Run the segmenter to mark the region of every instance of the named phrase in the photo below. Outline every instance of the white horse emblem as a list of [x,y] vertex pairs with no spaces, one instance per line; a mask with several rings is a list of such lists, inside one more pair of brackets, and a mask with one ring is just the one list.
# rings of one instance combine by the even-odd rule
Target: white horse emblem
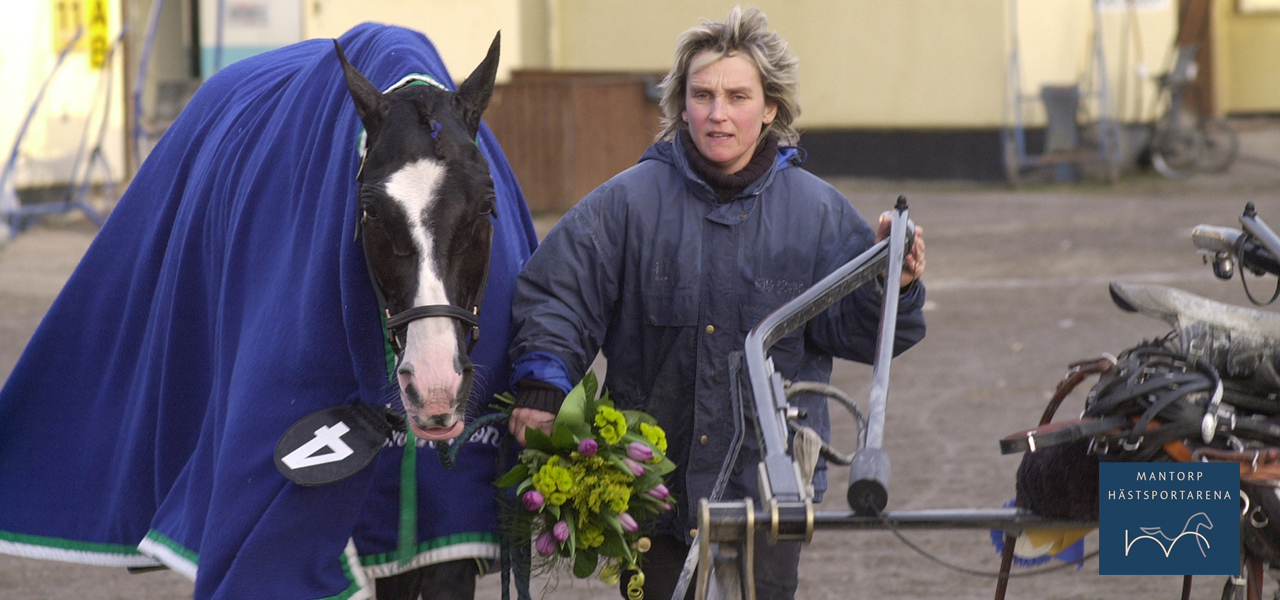
[[1207,556],[1206,551],[1210,546],[1204,535],[1199,531],[1213,529],[1213,525],[1206,512],[1197,512],[1188,519],[1181,533],[1173,538],[1164,533],[1161,527],[1141,527],[1137,528],[1145,535],[1140,535],[1130,540],[1130,532],[1126,528],[1125,535],[1125,556],[1129,555],[1131,547],[1140,540],[1148,539],[1158,544],[1167,558],[1178,541],[1185,536],[1194,536],[1202,556]]

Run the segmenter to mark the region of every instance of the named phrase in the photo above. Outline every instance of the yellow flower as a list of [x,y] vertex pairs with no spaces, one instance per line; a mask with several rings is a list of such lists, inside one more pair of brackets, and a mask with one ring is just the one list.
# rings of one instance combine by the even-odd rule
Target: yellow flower
[[661,427],[642,422],[640,424],[640,431],[644,438],[660,451],[665,453],[667,449],[667,442],[665,432]]
[[572,505],[583,515],[598,515],[605,506],[612,512],[617,513],[625,512],[629,506],[629,500],[632,490],[630,478],[616,469],[605,459],[597,455],[572,460],[568,470],[574,483],[572,495]]
[[611,483],[605,487],[603,494],[609,505],[610,510],[616,514],[626,512],[629,507],[629,500],[631,493],[631,489],[630,485],[623,483]]
[[597,524],[593,522],[583,520],[584,515],[579,517],[577,541],[579,548],[587,549],[597,547],[603,544],[604,540],[603,529]]
[[597,410],[594,422],[606,444],[612,445],[618,443],[627,432],[627,428],[625,416],[619,411],[607,406],[600,406]]
[[553,456],[547,462],[532,478],[535,489],[542,494],[548,503],[554,505],[561,505],[569,499],[574,491],[574,479],[568,468],[559,466],[560,456]]
[[615,585],[618,583],[620,570],[618,563],[610,561],[605,564],[601,570],[600,575],[600,580],[609,585]]

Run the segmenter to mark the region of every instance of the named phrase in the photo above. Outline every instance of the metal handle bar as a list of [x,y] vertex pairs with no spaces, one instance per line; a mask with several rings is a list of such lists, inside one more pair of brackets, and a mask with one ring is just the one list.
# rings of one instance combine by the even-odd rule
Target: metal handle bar
[[1192,229],[1192,241],[1198,249],[1211,253],[1223,252],[1234,253],[1236,249],[1236,244],[1243,232],[1238,229],[1201,224]]
[[[897,254],[900,272],[901,258],[913,240],[914,227],[908,228],[908,219],[895,217],[890,236],[840,267],[804,292],[768,315],[750,331],[745,340],[745,360],[756,410],[756,417],[762,439],[761,498],[765,500],[774,497],[783,502],[801,502],[803,494],[791,457],[787,455],[787,433],[786,424],[789,408],[781,375],[774,370],[765,353],[778,341],[881,273],[889,263],[891,254]],[[897,294],[886,292],[886,303],[892,302],[895,317]],[[905,197],[899,197],[900,215],[906,216]],[[890,252],[890,241],[902,240],[895,252]],[[896,318],[887,317],[882,320],[882,328],[885,322],[896,323]],[[876,417],[873,405],[871,417],[873,424]],[[877,388],[873,374],[873,393]],[[890,273],[888,281],[897,282]]]
[[1192,241],[1207,261],[1212,261],[1215,274],[1222,279],[1230,279],[1234,272],[1234,263],[1238,261],[1241,266],[1259,274],[1263,273],[1280,274],[1280,239],[1258,215],[1254,206],[1250,201],[1240,217],[1242,229],[1204,225],[1199,225],[1192,230]]

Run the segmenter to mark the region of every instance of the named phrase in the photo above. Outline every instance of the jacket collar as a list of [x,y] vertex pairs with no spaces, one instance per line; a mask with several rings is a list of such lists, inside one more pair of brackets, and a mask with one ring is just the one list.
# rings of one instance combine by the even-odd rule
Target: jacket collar
[[[697,198],[716,204],[717,200],[715,192],[698,174],[690,163],[681,146],[677,141],[665,140],[652,144],[642,156],[639,162],[650,160],[656,160],[672,165],[685,179],[689,187]],[[788,168],[801,165],[805,158],[803,149],[793,146],[778,146],[778,153],[773,165],[767,172],[737,195],[734,200],[757,196],[771,184],[777,173]]]

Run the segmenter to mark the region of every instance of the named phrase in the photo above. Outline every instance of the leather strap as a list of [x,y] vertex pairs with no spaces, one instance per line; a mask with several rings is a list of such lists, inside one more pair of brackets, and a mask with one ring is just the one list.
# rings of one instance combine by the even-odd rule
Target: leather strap
[[1272,447],[1238,451],[1231,451],[1205,447],[1195,450],[1192,455],[1193,461],[1235,462],[1240,464],[1242,480],[1257,481],[1273,481],[1280,480],[1280,448]]
[[1054,423],[1012,434],[1000,440],[1001,454],[1011,454],[1019,452],[1035,452],[1044,448],[1099,434],[1114,429],[1130,425],[1130,420],[1122,415],[1115,415],[1099,418],[1090,418]]
[[448,317],[457,319],[473,327],[479,326],[478,315],[453,305],[429,305],[414,307],[388,317],[386,324],[389,329],[394,330],[406,326],[410,321],[431,317]]

